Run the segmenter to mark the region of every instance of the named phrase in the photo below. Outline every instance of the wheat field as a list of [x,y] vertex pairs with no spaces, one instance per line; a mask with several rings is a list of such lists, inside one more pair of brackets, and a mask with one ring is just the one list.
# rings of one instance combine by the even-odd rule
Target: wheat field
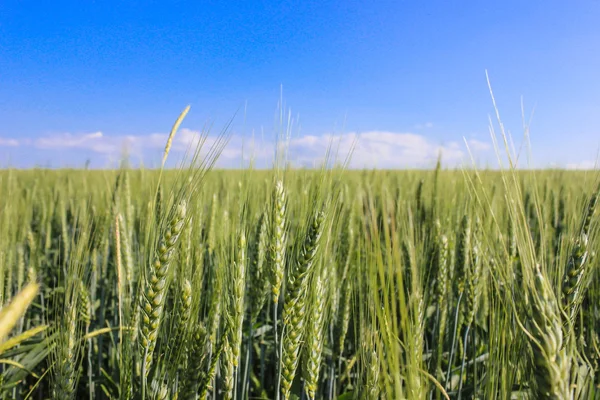
[[597,172],[443,169],[440,164],[431,171],[352,171],[341,168],[223,171],[210,169],[219,152],[219,142],[206,155],[190,152],[191,163],[178,169],[56,170],[0,171],[0,398],[4,399],[531,399],[595,399],[600,381],[600,250]]

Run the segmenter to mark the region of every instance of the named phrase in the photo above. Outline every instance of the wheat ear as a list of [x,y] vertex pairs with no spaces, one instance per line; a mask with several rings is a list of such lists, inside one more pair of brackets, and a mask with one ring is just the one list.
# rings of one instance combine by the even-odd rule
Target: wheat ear
[[283,313],[284,332],[282,342],[281,369],[281,395],[284,400],[288,398],[293,380],[295,376],[298,363],[299,353],[305,330],[305,317],[307,306],[307,290],[309,279],[313,270],[315,258],[318,250],[325,217],[324,212],[317,212],[313,218],[301,249],[294,269],[288,283]]
[[185,201],[182,201],[178,206],[157,248],[155,258],[149,269],[142,298],[141,309],[143,314],[138,339],[142,361],[142,369],[144,372],[144,380],[148,376],[161,322],[166,294],[167,278],[173,251],[183,227],[187,209]]
[[534,279],[534,284],[529,290],[529,297],[531,304],[531,311],[529,320],[527,324],[531,346],[533,353],[535,384],[537,397],[541,399],[570,399],[570,371],[571,361],[563,344],[563,330],[560,312],[549,283],[537,264]]
[[309,316],[307,320],[306,335],[303,371],[302,369],[305,385],[305,390],[309,399],[314,399],[316,394],[320,369],[324,338],[324,325],[326,297],[325,285],[321,276],[317,276],[313,285],[312,292],[310,297],[311,307]]

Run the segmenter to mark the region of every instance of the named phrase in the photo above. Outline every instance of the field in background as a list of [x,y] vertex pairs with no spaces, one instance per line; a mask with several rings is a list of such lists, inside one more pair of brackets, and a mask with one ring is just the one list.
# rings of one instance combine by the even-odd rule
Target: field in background
[[[162,172],[126,169],[118,171],[4,171],[0,173],[0,304],[4,305],[0,317],[15,324],[10,334],[0,337],[1,398],[67,398],[161,399],[231,398],[408,399],[445,398],[594,398],[599,380],[600,295],[597,174],[559,171],[536,172],[414,171],[207,171],[203,169]],[[40,283],[23,315],[5,315],[16,306],[35,281]]]

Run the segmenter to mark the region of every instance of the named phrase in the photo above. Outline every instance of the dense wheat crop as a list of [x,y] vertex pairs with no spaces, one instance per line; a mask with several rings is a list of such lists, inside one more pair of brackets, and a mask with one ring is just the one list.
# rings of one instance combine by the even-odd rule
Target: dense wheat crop
[[600,380],[600,248],[597,173],[554,171],[450,171],[439,168],[429,171],[349,171],[337,170],[209,171],[210,159],[202,167],[160,171],[124,168],[111,171],[56,170],[0,171],[0,397],[4,399],[208,399],[354,399],[428,399],[595,398]]

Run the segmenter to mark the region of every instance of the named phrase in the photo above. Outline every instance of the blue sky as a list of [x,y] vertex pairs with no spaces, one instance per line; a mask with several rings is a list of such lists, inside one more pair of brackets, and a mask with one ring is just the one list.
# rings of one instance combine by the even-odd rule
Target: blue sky
[[308,165],[320,159],[332,134],[340,138],[343,151],[358,138],[353,167],[421,167],[431,165],[441,149],[448,165],[458,165],[466,156],[465,137],[480,164],[496,163],[488,132],[488,118],[493,112],[484,71],[488,70],[505,126],[521,140],[521,95],[528,115],[535,109],[531,127],[533,166],[592,166],[600,146],[600,1],[465,1],[459,2],[359,1],[215,2],[203,1],[142,2],[76,1],[35,2],[3,0],[0,4],[0,164],[24,167],[36,165],[80,166],[89,158],[95,167],[112,166],[125,144],[133,156],[151,165],[159,160],[166,133],[181,110],[188,104],[192,106],[175,149],[181,152],[208,123],[215,135],[234,115],[233,138],[218,165],[239,166],[243,149],[253,148],[256,159],[268,166],[275,143],[278,105],[282,89],[286,110],[290,109],[295,122],[289,151],[293,162]]

